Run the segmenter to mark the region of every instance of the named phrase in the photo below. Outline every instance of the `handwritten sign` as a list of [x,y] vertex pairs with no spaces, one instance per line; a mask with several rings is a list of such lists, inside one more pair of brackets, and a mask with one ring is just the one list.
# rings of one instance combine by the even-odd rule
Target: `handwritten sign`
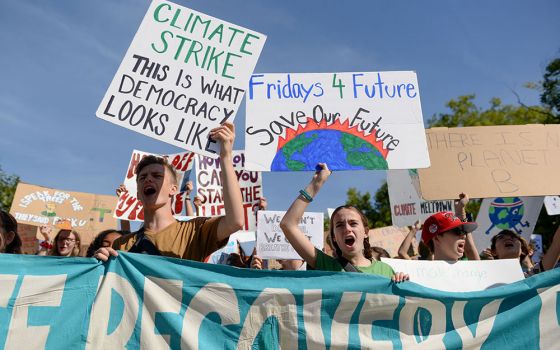
[[476,220],[478,227],[473,233],[474,239],[479,250],[482,250],[490,246],[492,237],[505,229],[510,230],[522,236],[528,242],[530,241],[532,232],[533,232],[541,209],[543,204],[543,197],[512,197],[500,198],[487,198],[482,201]]
[[455,198],[459,192],[468,193],[471,198],[557,195],[560,191],[560,183],[557,178],[560,171],[560,125],[541,125],[493,126],[452,128],[437,128],[425,130],[432,164],[430,168],[418,170],[423,198],[430,200]]
[[111,214],[116,205],[117,200],[116,196],[111,196],[61,190],[33,185],[20,182],[18,184],[10,212],[16,219],[20,223],[36,226],[47,225],[54,225],[62,218],[69,219],[73,228],[81,234],[82,244],[89,244],[95,235],[104,230],[117,228],[117,221]]
[[226,121],[232,121],[244,95],[246,83],[255,66],[266,39],[264,35],[167,1],[153,0],[130,46],[96,113],[97,117],[145,135],[197,153],[215,157],[220,147],[208,137],[209,130]]
[[127,191],[120,195],[114,213],[114,217],[118,219],[133,221],[143,221],[144,217],[143,206],[137,197],[136,167],[144,157],[151,155],[164,158],[175,168],[177,175],[177,180],[180,192],[175,195],[172,200],[172,210],[174,215],[181,215],[185,209],[184,203],[187,198],[185,187],[190,175],[190,171],[193,166],[195,153],[187,152],[169,155],[162,155],[133,150],[131,157],[123,183]]
[[388,187],[392,221],[393,225],[402,227],[412,225],[418,220],[422,222],[434,213],[442,211],[454,211],[453,200],[448,200],[426,201],[422,199],[418,173],[416,169],[408,170],[389,170],[387,173],[387,181]]
[[549,216],[556,215],[560,215],[560,196],[545,196],[544,201],[545,206],[547,213]]
[[467,292],[480,291],[501,286],[523,280],[524,276],[519,263],[517,259],[484,260],[478,261],[460,261],[454,262],[392,259],[382,258],[382,261],[390,265],[395,271],[404,272],[410,275],[410,280],[423,286],[448,292]]
[[[200,155],[197,158],[195,167],[196,171],[196,179],[197,195],[202,201],[199,215],[204,216],[211,216],[224,215],[225,211],[220,171],[221,173],[220,160]],[[245,167],[245,155],[243,151],[233,151],[233,166],[240,186],[245,214],[245,230],[256,231],[256,218],[254,213],[257,209],[259,201],[263,194],[261,173],[256,171],[248,171]]]
[[[285,236],[279,225],[285,213],[284,211],[258,211],[258,222],[256,242],[257,254],[264,259],[302,259],[288,241]],[[323,247],[323,213],[319,213],[305,212],[301,220],[299,226],[302,231],[315,247],[321,250]]]
[[426,167],[430,165],[427,151],[417,78],[415,72],[399,72],[333,73],[309,74],[254,74],[249,83],[247,100],[246,131],[247,167],[252,170],[267,171],[291,171],[314,170],[317,163],[324,162],[333,170],[384,169],[402,169]]

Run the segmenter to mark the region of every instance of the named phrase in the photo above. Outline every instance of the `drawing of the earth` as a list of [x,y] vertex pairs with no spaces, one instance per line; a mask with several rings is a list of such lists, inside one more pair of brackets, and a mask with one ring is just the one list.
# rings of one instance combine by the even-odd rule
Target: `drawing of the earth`
[[315,171],[315,166],[319,163],[326,163],[331,170],[352,169],[360,170],[381,169],[388,169],[387,162],[380,153],[374,146],[357,136],[337,130],[313,130],[298,135],[286,143],[282,148],[278,150],[271,165],[271,170],[276,171],[294,171],[311,170]]
[[521,221],[524,215],[524,202],[518,197],[513,197],[511,198],[497,198],[490,203],[488,214],[492,224],[500,229],[514,229]]

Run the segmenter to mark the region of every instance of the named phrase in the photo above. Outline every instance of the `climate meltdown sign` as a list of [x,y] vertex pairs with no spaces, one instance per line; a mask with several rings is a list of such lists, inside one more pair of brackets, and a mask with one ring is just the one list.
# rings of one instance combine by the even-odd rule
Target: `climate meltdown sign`
[[93,259],[26,256],[0,254],[0,349],[136,349],[140,348],[233,349],[303,349],[347,348],[422,349],[447,349],[474,348],[497,349],[554,348],[560,341],[559,311],[560,283],[560,270],[556,269],[513,284],[481,292],[449,293],[425,288],[411,282],[395,285],[386,278],[354,273],[282,271],[255,271],[152,256],[122,253],[105,266]]

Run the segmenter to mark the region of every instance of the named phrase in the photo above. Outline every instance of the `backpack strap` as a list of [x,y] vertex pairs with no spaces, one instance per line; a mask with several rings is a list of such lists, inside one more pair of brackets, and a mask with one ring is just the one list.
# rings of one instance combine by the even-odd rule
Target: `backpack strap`
[[158,249],[145,235],[144,231],[144,227],[142,227],[135,233],[136,239],[134,245],[130,248],[128,252],[144,254],[153,255],[162,255]]
[[346,258],[342,257],[337,257],[336,259],[340,264],[346,272],[355,272],[360,273],[362,272],[358,269],[347,260]]

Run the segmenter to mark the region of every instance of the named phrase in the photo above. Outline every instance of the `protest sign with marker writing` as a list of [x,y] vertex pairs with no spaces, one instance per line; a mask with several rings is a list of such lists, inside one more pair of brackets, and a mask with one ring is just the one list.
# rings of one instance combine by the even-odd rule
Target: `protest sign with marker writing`
[[153,0],[133,40],[96,113],[98,117],[121,126],[151,137],[197,153],[213,156],[219,151],[219,146],[207,136],[210,130],[226,121],[233,121],[245,91],[245,86],[255,66],[266,39],[264,35],[170,2]]
[[[225,211],[222,184],[221,181],[221,171],[220,160],[209,157],[197,155],[195,164],[197,195],[201,200],[200,212],[199,216],[211,216],[224,215]],[[256,171],[249,171],[245,169],[245,153],[242,151],[233,151],[233,165],[240,187],[245,216],[245,225],[244,230],[256,230],[256,218],[254,212],[257,208],[260,198],[263,197],[262,180],[261,173]]]
[[[257,251],[257,255],[265,259],[302,259],[294,249],[286,238],[280,226],[281,221],[286,212],[282,211],[258,211],[257,241],[256,245]],[[319,213],[305,212],[298,226],[304,234],[318,250],[322,250],[324,242],[323,235],[323,213]]]
[[427,151],[417,78],[415,72],[401,72],[329,73],[307,74],[255,74],[250,78],[247,97],[246,130],[247,168],[262,171],[291,171],[314,170],[317,163],[324,162],[333,170],[384,169],[402,169],[428,167],[430,163]]
[[425,219],[434,214],[441,211],[454,211],[453,200],[445,200],[427,201],[422,199],[417,169],[410,169],[408,170],[389,170],[387,173],[387,181],[391,211],[392,223],[396,226],[412,226],[418,219],[422,223]]
[[18,222],[36,226],[47,225],[54,225],[61,219],[68,219],[73,228],[80,233],[82,245],[89,244],[95,235],[104,230],[117,228],[117,222],[112,213],[116,205],[117,197],[113,196],[77,192],[55,189],[19,182],[16,191],[10,212]]
[[482,126],[477,127],[435,128],[426,130],[426,134],[431,162],[431,168],[418,170],[422,195],[424,199],[432,200],[456,198],[457,194],[463,192],[474,198],[554,195],[560,193],[560,183],[557,179],[557,175],[560,171],[560,124],[538,125]]

